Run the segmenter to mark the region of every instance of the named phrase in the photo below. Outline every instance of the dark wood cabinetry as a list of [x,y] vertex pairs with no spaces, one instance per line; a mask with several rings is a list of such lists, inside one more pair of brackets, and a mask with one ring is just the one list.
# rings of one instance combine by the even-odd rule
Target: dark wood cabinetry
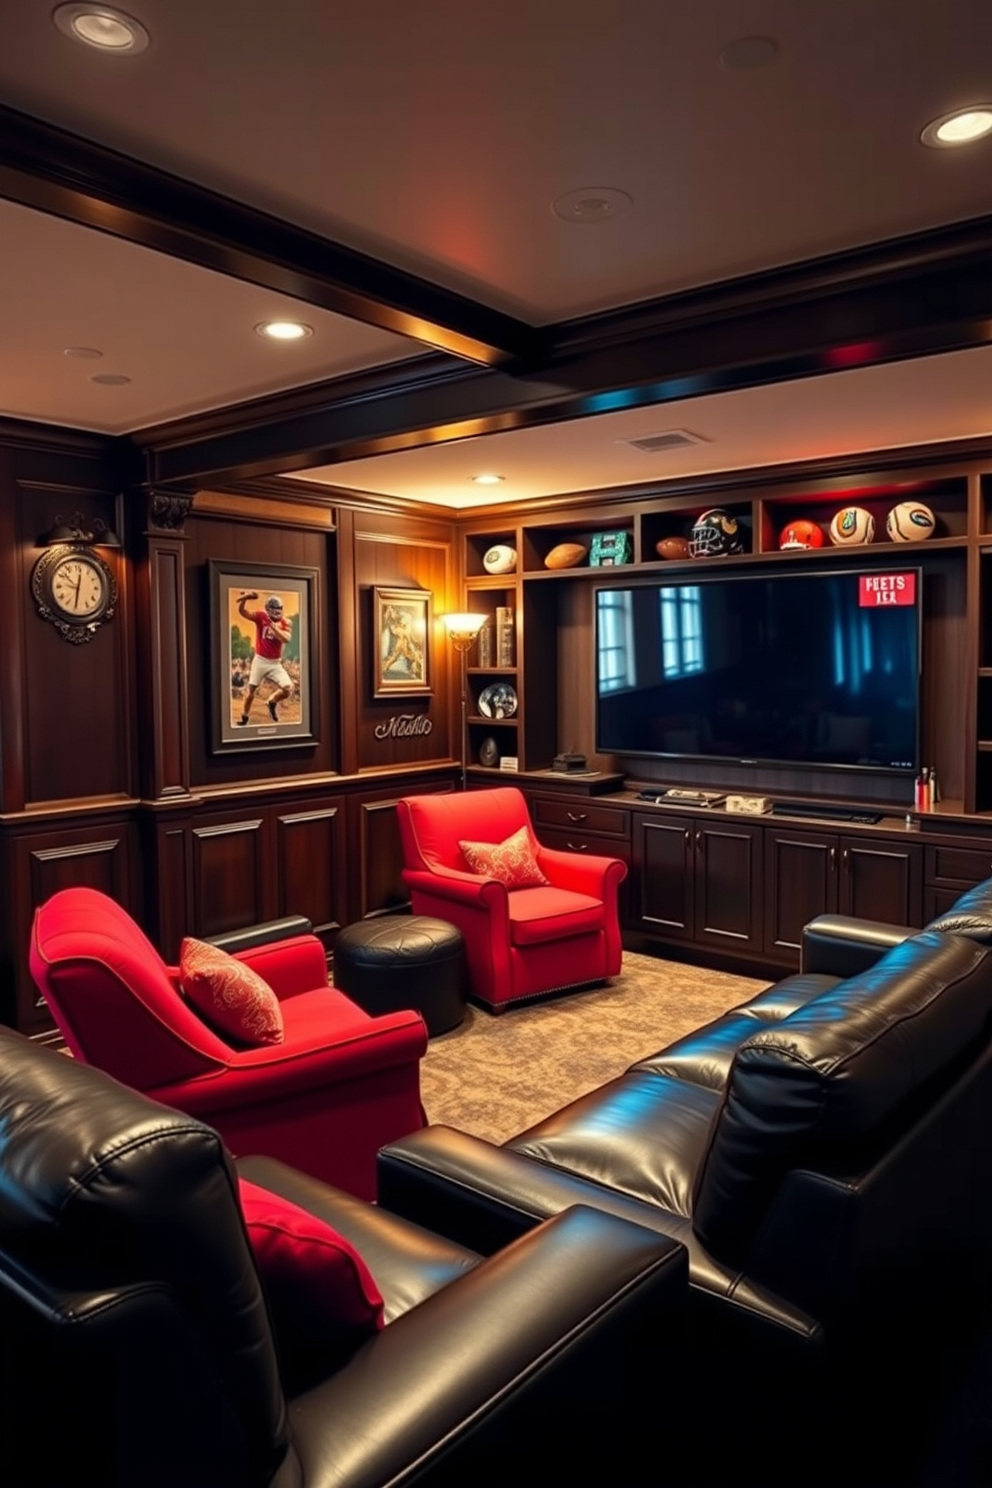
[[633,812],[632,821],[632,853],[633,875],[628,901],[630,906],[629,927],[698,946],[710,946],[728,955],[748,955],[761,951],[761,922],[760,909],[762,845],[761,826],[723,816],[719,820]]

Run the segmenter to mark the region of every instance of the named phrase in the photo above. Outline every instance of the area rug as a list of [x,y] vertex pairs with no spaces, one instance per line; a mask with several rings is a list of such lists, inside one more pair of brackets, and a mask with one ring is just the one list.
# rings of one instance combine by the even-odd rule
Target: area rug
[[610,984],[520,1007],[496,1017],[471,1005],[460,1027],[431,1040],[421,1071],[422,1095],[430,1123],[449,1125],[500,1143],[573,1099],[621,1074],[630,1065],[757,993],[768,981],[712,971],[634,953],[625,953],[622,974]]

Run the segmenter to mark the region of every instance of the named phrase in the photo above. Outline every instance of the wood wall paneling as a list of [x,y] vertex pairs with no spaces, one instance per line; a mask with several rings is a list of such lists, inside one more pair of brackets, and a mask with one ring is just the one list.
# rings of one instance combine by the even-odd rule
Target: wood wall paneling
[[270,841],[264,814],[239,813],[226,819],[199,822],[193,826],[191,834],[192,857],[193,919],[186,933],[201,937],[216,935],[275,917],[274,874],[272,870]]
[[348,921],[348,878],[346,832],[346,817],[343,798],[301,811],[275,811],[274,816],[278,915],[301,914],[307,916],[328,950],[332,949],[335,932]]
[[189,742],[186,629],[184,595],[184,544],[181,539],[152,536],[148,541],[147,557],[142,567],[144,581],[141,597],[141,610],[148,640],[142,648],[138,691],[144,719],[144,794],[152,799],[185,794],[189,787]]
[[402,878],[403,858],[396,813],[396,801],[404,795],[452,790],[452,783],[447,781],[426,785],[413,779],[404,781],[399,788],[364,793],[349,800],[349,837],[352,867],[349,879],[351,892],[349,922],[408,908],[409,892]]

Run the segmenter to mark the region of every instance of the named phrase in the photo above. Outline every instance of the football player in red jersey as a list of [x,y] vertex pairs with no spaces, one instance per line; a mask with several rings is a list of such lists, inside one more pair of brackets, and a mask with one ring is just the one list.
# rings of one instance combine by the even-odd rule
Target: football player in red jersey
[[271,682],[276,689],[264,700],[273,723],[278,723],[277,704],[292,693],[292,679],[281,661],[283,647],[292,637],[291,624],[284,615],[282,601],[275,595],[268,597],[262,610],[249,610],[248,603],[259,598],[258,592],[253,591],[239,596],[238,610],[242,617],[255,625],[254,653],[248,680],[248,688],[238,726],[247,726],[252,704],[259,686],[264,682]]

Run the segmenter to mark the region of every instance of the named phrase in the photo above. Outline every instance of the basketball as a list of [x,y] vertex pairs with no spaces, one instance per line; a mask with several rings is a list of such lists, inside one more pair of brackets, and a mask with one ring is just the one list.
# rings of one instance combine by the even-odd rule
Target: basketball
[[909,542],[923,540],[931,536],[935,527],[934,513],[925,504],[915,501],[905,501],[893,506],[886,519],[886,533],[892,542]]
[[836,513],[829,525],[829,533],[832,544],[840,545],[868,544],[872,541],[875,529],[874,519],[870,512],[860,507],[845,507]]
[[817,523],[806,519],[802,519],[789,523],[783,530],[779,539],[779,549],[784,550],[791,550],[817,548],[823,547],[825,541],[822,529]]

